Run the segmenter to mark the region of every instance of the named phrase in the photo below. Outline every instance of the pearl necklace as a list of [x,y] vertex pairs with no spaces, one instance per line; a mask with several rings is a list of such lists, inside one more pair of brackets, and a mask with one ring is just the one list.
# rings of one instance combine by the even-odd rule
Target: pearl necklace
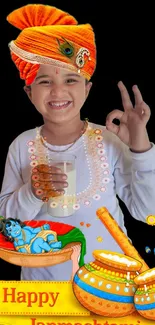
[[[85,154],[87,166],[87,169],[89,173],[89,184],[82,190],[76,193],[76,200],[75,209],[79,207],[79,203],[82,202],[89,207],[90,203],[90,199],[98,200],[100,198],[100,194],[97,195],[98,191],[104,192],[106,189],[105,184],[109,182],[109,178],[107,178],[109,171],[103,175],[102,171],[108,167],[107,159],[104,152],[102,141],[103,140],[102,131],[99,129],[92,129],[87,121],[87,126],[85,132],[83,132],[82,137],[83,146]],[[41,127],[36,129],[36,138],[34,144],[34,149],[29,147],[31,153],[35,152],[36,154],[29,158],[34,160],[30,163],[33,168],[39,164],[46,164],[50,165],[51,160],[50,153],[50,149],[47,143],[47,146],[43,145],[42,138],[40,133]],[[28,146],[33,146],[33,141],[30,141]],[[56,203],[59,198],[55,198]],[[90,156],[92,161],[90,163]],[[93,167],[93,173],[92,170],[92,165]],[[59,151],[60,153],[63,151]],[[37,160],[35,163],[35,159]],[[44,142],[46,145],[45,141]],[[105,182],[104,180],[105,177]]]

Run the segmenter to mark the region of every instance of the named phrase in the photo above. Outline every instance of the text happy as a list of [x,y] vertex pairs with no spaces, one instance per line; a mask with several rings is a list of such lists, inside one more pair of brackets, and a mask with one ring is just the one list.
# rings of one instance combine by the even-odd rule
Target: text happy
[[54,307],[58,298],[59,292],[24,292],[20,291],[20,292],[15,288],[3,288],[3,293],[2,302],[5,303],[26,303],[27,308],[28,307],[32,307],[36,303],[38,307],[42,307],[46,304],[51,307]]

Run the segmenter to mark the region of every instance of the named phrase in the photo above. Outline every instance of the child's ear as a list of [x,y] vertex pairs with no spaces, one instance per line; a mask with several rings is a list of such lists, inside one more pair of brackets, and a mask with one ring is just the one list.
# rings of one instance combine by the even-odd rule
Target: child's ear
[[88,97],[90,90],[92,86],[92,82],[88,82],[86,85],[86,99]]
[[31,101],[31,86],[29,86],[25,85],[23,89],[24,89],[24,90],[28,96]]

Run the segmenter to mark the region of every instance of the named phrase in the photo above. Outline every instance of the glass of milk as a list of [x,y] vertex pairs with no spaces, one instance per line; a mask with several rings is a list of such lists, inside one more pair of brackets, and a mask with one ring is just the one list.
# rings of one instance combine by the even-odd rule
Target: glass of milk
[[76,156],[68,153],[60,153],[58,154],[54,154],[56,155],[50,157],[50,166],[53,166],[61,169],[63,173],[67,175],[67,179],[68,180],[64,181],[68,183],[68,187],[64,189],[64,194],[60,196],[56,197],[50,198],[47,204],[47,213],[54,217],[67,217],[73,215],[75,211],[74,208],[73,208],[76,202],[76,170],[75,166]]

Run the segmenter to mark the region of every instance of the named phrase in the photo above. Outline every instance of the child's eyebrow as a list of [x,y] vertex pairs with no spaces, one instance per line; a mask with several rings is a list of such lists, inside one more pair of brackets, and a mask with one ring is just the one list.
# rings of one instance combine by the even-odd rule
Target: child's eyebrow
[[40,80],[38,79],[44,78],[51,77],[48,75],[41,75],[35,78],[37,79],[34,80]]
[[76,77],[80,78],[80,75],[73,73],[67,73],[69,74],[65,74],[64,77]]
[[[77,74],[73,73],[67,73],[69,74],[64,74],[63,77],[75,77],[79,78],[81,77]],[[44,74],[46,75],[41,75],[35,78],[37,79],[34,80],[38,80],[42,78],[50,78],[51,76]]]

